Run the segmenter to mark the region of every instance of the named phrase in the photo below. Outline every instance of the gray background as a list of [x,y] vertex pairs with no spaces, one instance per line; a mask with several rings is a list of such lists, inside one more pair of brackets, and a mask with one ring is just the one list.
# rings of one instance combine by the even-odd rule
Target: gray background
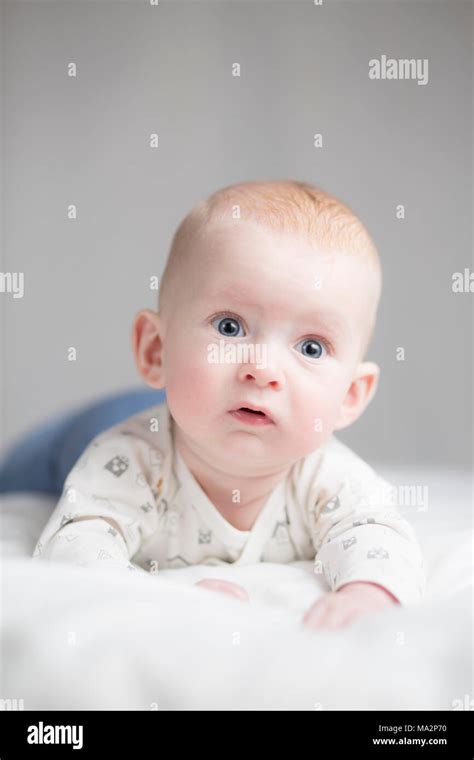
[[[221,186],[241,180],[291,177],[319,184],[351,205],[372,232],[380,250],[385,282],[376,335],[368,358],[382,365],[379,392],[361,419],[338,436],[370,462],[462,468],[472,467],[472,295],[452,293],[452,274],[472,265],[472,41],[472,4],[455,2],[328,2],[317,8],[310,2],[164,2],[153,8],[146,1],[2,2],[2,110],[3,226],[1,271],[25,272],[25,298],[0,293],[2,355],[1,374],[3,440],[6,444],[48,416],[121,389],[144,385],[135,370],[130,343],[130,323],[140,307],[156,308],[156,292],[149,291],[149,275],[161,275],[174,227],[194,204]],[[415,81],[369,81],[368,60],[382,56],[429,59],[429,84],[420,87]],[[73,223],[65,218],[68,203],[76,203],[79,217]],[[79,66],[76,80],[66,76],[66,66],[72,60]],[[149,149],[148,136],[158,131],[161,147]],[[231,77],[231,64],[237,60],[242,66],[241,79]],[[67,346],[78,348],[78,362],[67,362]],[[394,207],[403,202],[407,219],[396,220]],[[323,133],[324,148],[313,148],[313,133]],[[396,346],[405,347],[406,361],[396,362]]]

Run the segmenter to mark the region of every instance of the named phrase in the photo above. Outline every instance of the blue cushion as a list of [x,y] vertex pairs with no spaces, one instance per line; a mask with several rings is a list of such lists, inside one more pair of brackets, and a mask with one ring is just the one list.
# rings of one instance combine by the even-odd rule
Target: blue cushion
[[0,493],[19,491],[34,491],[60,495],[67,475],[83,451],[96,435],[130,416],[165,400],[167,395],[164,390],[138,389],[106,397],[99,401],[81,408],[77,411],[64,413],[37,427],[23,436],[7,453],[0,465]]

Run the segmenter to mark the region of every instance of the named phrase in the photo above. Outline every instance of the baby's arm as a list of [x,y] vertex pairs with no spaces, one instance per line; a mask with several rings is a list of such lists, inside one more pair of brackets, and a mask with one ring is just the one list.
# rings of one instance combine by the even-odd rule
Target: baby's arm
[[33,556],[57,562],[65,562],[85,566],[91,566],[95,564],[104,568],[115,568],[132,570],[136,569],[130,561],[126,542],[122,532],[116,527],[117,523],[107,518],[96,516],[82,516],[73,519],[58,530],[45,544],[41,543],[41,538],[38,544],[39,550]]
[[148,537],[156,529],[157,515],[154,484],[159,481],[162,471],[162,458],[160,453],[138,434],[123,431],[119,425],[94,438],[67,477],[61,497],[38,541],[33,556],[37,558],[83,565],[95,564],[108,568],[138,569],[130,560],[138,550],[144,538]]
[[412,526],[403,518],[394,504],[394,489],[346,446],[334,439],[334,443],[329,449],[321,471],[315,500],[309,512],[316,552],[315,573],[322,572],[332,592],[315,603],[305,615],[304,622],[315,627],[326,625],[337,626],[348,622],[356,615],[399,603],[403,605],[417,602],[425,592],[426,582],[423,557]]

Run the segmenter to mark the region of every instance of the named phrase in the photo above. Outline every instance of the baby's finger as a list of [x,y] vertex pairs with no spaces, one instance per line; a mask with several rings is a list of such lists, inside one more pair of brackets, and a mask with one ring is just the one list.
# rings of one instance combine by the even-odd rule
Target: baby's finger
[[327,596],[315,602],[309,609],[308,609],[303,618],[303,623],[311,626],[312,627],[316,627],[327,617],[329,610],[329,606],[326,600]]
[[364,614],[364,610],[357,607],[351,607],[347,608],[339,607],[332,609],[330,614],[323,624],[326,628],[335,629],[345,627],[351,624],[357,618]]
[[346,604],[341,604],[341,600],[332,594],[328,594],[323,598],[314,603],[304,616],[303,623],[312,628],[322,628],[322,627],[334,629],[340,627],[349,621],[354,609]]
[[195,585],[210,589],[211,590],[219,591],[230,594],[243,601],[249,602],[249,597],[245,589],[239,585],[222,579],[209,578],[198,581]]
[[353,617],[352,611],[342,610],[332,611],[330,615],[323,621],[322,627],[327,628],[332,630],[337,629],[344,627],[350,623]]
[[344,623],[346,616],[341,611],[337,612],[331,609],[328,609],[323,612],[318,611],[318,614],[313,614],[305,618],[303,622],[308,627],[314,629],[335,629],[341,627]]

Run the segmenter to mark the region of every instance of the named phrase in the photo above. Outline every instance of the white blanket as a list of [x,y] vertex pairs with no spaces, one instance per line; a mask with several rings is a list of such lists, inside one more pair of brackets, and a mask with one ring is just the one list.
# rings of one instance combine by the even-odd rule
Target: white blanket
[[[421,710],[462,709],[474,695],[472,679],[472,482],[458,474],[422,473],[411,477],[410,482],[430,483],[430,502],[426,511],[406,510],[405,515],[413,522],[429,564],[428,594],[419,606],[408,608],[389,607],[337,631],[311,631],[302,626],[301,617],[313,601],[327,590],[322,579],[313,574],[311,562],[218,567],[198,566],[150,574],[110,571],[30,560],[33,546],[55,502],[48,497],[24,493],[0,497],[2,552],[1,645],[3,672],[0,699],[23,699],[24,709],[124,709],[131,710],[176,709]],[[220,577],[244,585],[251,599],[249,604],[223,594],[192,586],[203,577]],[[396,483],[396,472],[385,474]]]

